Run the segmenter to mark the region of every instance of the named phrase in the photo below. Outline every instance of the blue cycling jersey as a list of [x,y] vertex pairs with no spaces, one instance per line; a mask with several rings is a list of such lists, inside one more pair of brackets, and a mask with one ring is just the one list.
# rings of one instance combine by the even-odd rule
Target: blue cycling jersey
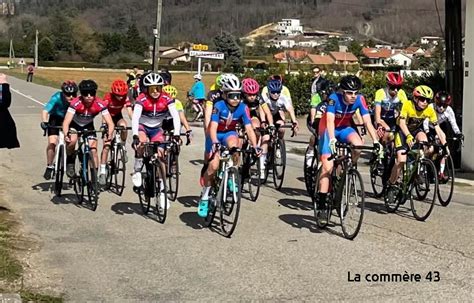
[[204,99],[206,98],[205,87],[204,83],[202,81],[198,81],[196,82],[195,82],[190,91],[189,94],[195,98],[193,99]]
[[51,116],[55,116],[59,117],[64,118],[70,104],[65,99],[63,102],[63,99],[62,92],[56,92],[44,106],[44,110],[46,110]]
[[211,118],[211,122],[215,122],[218,124],[217,131],[220,132],[235,131],[237,123],[242,123],[245,125],[250,125],[251,121],[248,108],[242,101],[233,112],[230,110],[225,101],[220,101],[215,103]]

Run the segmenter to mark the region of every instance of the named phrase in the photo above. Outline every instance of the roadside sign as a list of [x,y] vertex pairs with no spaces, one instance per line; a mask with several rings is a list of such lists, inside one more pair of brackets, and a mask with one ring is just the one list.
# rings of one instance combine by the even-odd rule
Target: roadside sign
[[23,58],[20,59],[18,64],[23,65],[25,65],[25,62]]
[[203,51],[190,51],[190,56],[192,56],[200,58],[214,59],[218,59],[223,60],[224,58],[224,53],[217,52]]
[[208,45],[198,44],[193,44],[192,48],[193,50],[202,51],[207,51],[209,49]]

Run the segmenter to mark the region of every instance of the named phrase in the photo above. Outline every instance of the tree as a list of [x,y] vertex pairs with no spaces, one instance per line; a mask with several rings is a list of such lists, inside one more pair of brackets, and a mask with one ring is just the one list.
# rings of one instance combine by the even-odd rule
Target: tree
[[123,46],[122,41],[123,41],[125,40],[125,36],[119,33],[104,33],[106,34],[102,34],[102,47],[103,51],[102,56],[106,56],[119,51],[121,50]]
[[328,39],[327,40],[326,44],[324,48],[324,49],[326,52],[335,51],[339,51],[339,42],[338,38],[332,37]]
[[135,23],[134,23],[129,26],[129,27],[126,33],[124,43],[123,41],[123,46],[125,51],[135,53],[139,55],[143,56],[147,48],[148,43],[146,41],[143,37],[141,37]]
[[73,29],[72,25],[71,20],[58,12],[51,17],[50,18],[50,24],[54,24],[51,30],[51,36],[53,37],[54,47],[56,51],[63,51],[72,54],[74,51],[74,40]]
[[213,41],[215,45],[218,52],[224,53],[225,59],[225,63],[224,70],[236,72],[240,72],[242,70],[242,66],[243,60],[242,51],[237,42],[235,37],[231,34],[227,32],[223,32],[215,37],[214,37]]
[[39,43],[38,46],[38,52],[39,60],[48,61],[53,61],[55,58],[55,53],[53,40],[48,37],[44,37]]
[[348,48],[348,51],[352,53],[357,57],[360,58],[358,57],[362,56],[362,47],[358,41],[352,40]]

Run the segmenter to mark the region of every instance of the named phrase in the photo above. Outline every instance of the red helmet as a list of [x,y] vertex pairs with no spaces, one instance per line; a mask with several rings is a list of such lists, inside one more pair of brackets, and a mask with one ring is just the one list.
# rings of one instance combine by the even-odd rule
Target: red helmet
[[387,83],[388,85],[393,86],[401,87],[403,83],[403,78],[401,75],[401,74],[394,72],[388,72],[386,76]]
[[434,99],[435,99],[435,104],[438,106],[447,106],[451,105],[452,99],[451,101],[451,96],[445,91],[439,91],[441,92],[437,92]]
[[246,94],[256,94],[258,93],[260,88],[258,82],[255,80],[251,78],[247,78],[242,80],[242,91]]
[[121,96],[127,95],[128,91],[128,86],[126,82],[122,80],[115,80],[112,84],[111,88],[111,92],[114,94]]

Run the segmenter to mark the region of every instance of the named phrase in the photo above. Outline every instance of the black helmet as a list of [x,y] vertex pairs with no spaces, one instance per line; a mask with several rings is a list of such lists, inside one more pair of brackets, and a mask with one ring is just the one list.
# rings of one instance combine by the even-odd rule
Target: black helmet
[[66,80],[68,81],[63,82],[61,86],[61,89],[64,94],[71,95],[76,95],[78,91],[78,87],[76,83],[75,82],[71,80]]
[[160,75],[163,79],[164,80],[166,85],[167,85],[171,84],[172,80],[172,76],[170,72],[168,71],[163,71],[163,70],[159,73]]
[[82,80],[79,84],[79,89],[82,95],[89,93],[92,95],[95,95],[97,91],[98,86],[97,86],[96,82],[90,79],[86,79],[88,80]]
[[362,85],[361,81],[357,76],[353,75],[347,75],[349,76],[344,76],[340,81],[339,86],[342,90],[346,90],[357,91],[361,89]]

